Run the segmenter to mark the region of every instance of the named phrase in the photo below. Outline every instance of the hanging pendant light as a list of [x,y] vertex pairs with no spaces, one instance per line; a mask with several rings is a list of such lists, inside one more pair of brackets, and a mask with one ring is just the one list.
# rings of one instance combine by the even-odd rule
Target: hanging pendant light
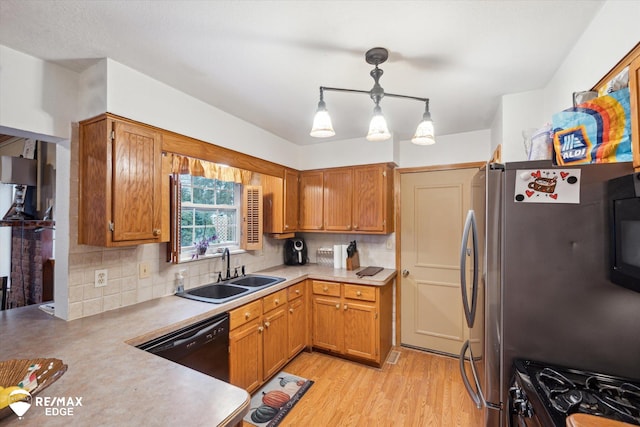
[[433,121],[432,121],[429,110],[429,103],[427,99],[425,110],[422,121],[420,122],[412,139],[411,140],[412,143],[418,145],[430,145],[435,144]]
[[378,104],[374,108],[374,113],[369,126],[369,130],[366,139],[372,142],[379,141],[383,141],[389,139],[391,135],[390,134],[386,121]]
[[313,125],[309,136],[315,137],[322,138],[334,136],[335,134],[329,114],[325,103],[323,99],[323,90],[321,87],[320,92],[320,99],[316,113],[314,117]]
[[411,141],[418,145],[430,145],[435,143],[433,123],[429,111],[429,99],[404,95],[385,93],[378,82],[384,71],[377,66],[388,60],[388,50],[379,46],[366,52],[365,57],[366,62],[376,67],[369,73],[375,82],[373,87],[370,91],[320,86],[320,99],[310,134],[313,137],[324,138],[336,135],[323,98],[323,90],[368,94],[375,103],[374,113],[369,126],[369,131],[366,137],[367,141],[383,141],[389,139],[391,135],[379,104],[382,98],[386,96],[421,101],[427,103],[423,119],[419,124]]

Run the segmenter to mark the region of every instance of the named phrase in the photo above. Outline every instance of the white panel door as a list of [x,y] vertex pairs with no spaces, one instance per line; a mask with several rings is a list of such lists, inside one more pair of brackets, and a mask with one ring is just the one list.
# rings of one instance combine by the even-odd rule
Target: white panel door
[[401,340],[402,344],[449,354],[459,354],[462,345],[468,334],[465,321],[460,288],[460,247],[465,219],[470,206],[471,180],[477,168],[401,174],[401,271],[409,273],[401,278]]

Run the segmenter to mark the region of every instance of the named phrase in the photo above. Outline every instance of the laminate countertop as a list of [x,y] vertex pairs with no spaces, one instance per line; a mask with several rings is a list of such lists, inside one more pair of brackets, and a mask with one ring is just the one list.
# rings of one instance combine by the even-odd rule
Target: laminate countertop
[[378,286],[384,286],[396,277],[396,270],[386,269],[370,277],[358,278],[356,272],[310,264],[302,266],[280,266],[257,272],[285,278],[283,282],[224,304],[211,304],[187,299],[171,295],[72,321],[62,320],[47,314],[34,305],[0,312],[0,360],[44,358],[58,358],[68,365],[68,370],[55,382],[41,392],[38,397],[64,398],[68,401],[81,401],[81,406],[72,407],[72,415],[53,415],[46,405],[36,406],[35,398],[32,405],[21,421],[13,414],[0,421],[0,425],[41,426],[86,425],[119,426],[147,425],[232,426],[238,423],[249,410],[250,396],[245,390],[141,350],[134,346],[196,322],[230,310],[308,278]]

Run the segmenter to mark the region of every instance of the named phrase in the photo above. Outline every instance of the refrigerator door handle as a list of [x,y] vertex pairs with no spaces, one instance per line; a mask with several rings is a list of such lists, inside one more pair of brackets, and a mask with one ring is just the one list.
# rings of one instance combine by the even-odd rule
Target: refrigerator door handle
[[[473,355],[470,349],[470,342],[468,339],[463,346],[459,358],[459,366],[462,379],[466,389],[469,395],[472,399],[475,405],[478,409],[482,409],[483,403],[483,398],[481,394],[480,389],[478,382],[478,378],[473,361]],[[466,351],[469,350],[471,356],[470,359],[470,364],[473,376],[474,376],[474,382],[476,386],[477,392],[473,390],[471,383],[468,378],[465,369],[464,364]]]
[[[469,210],[466,218],[460,250],[460,282],[464,312],[468,327],[472,329],[474,322],[477,302],[478,284],[478,253],[477,230],[474,210]],[[471,306],[469,306],[466,278],[466,257],[468,256],[467,243],[469,236],[470,232],[473,243],[473,281]]]

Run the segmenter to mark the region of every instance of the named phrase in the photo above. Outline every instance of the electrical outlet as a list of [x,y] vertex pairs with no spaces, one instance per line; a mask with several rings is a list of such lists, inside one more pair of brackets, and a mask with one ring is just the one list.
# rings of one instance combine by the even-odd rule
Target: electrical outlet
[[386,242],[386,249],[388,250],[392,250],[393,248],[393,239],[389,238],[388,238]]
[[100,270],[95,270],[95,287],[97,288],[106,286],[108,278],[107,269],[102,269]]
[[148,262],[143,262],[139,263],[139,278],[141,279],[148,278],[150,275],[150,267]]

